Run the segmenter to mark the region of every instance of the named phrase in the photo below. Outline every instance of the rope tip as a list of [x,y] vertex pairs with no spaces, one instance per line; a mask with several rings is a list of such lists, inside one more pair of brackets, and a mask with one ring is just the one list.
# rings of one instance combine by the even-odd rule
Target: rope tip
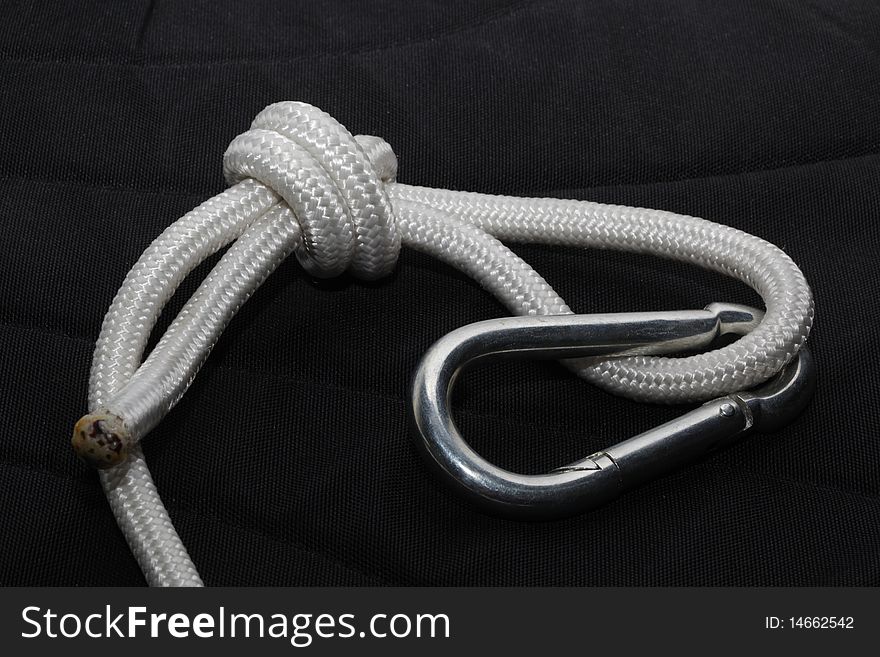
[[99,469],[107,469],[123,463],[128,455],[128,447],[131,441],[130,435],[121,418],[111,414],[101,412],[83,416],[75,425],[71,442],[78,456],[88,464]]

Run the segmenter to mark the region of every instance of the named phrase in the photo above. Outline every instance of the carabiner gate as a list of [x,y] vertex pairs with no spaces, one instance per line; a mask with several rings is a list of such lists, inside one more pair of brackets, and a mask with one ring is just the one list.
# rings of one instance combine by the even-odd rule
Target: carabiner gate
[[450,332],[431,347],[416,370],[411,389],[410,418],[419,450],[449,484],[468,499],[491,513],[523,519],[550,519],[576,514],[602,505],[627,490],[662,475],[732,443],[751,430],[775,431],[789,423],[807,406],[816,385],[812,358],[805,347],[776,377],[754,390],[733,393],[706,403],[681,417],[541,476],[518,474],[499,468],[476,453],[461,436],[449,411],[452,387],[463,368],[491,357],[564,358],[666,353],[707,347],[721,333],[748,333],[763,317],[756,309],[732,304],[713,304],[700,311],[521,317],[504,318],[475,323]]

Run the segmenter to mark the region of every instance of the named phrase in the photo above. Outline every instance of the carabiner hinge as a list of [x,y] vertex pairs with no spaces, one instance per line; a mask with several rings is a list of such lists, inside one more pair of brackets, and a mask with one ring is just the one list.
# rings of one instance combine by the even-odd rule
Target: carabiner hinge
[[[730,318],[739,312],[739,320],[726,323],[726,332],[745,332],[760,319],[760,312],[743,307],[714,304],[706,310],[681,313],[633,313],[514,318],[476,323],[452,332],[436,343],[426,354],[416,372],[412,389],[411,419],[418,448],[430,463],[455,490],[482,508],[496,514],[519,518],[544,519],[572,515],[603,505],[625,491],[703,457],[738,440],[751,430],[775,431],[793,420],[807,406],[816,385],[812,358],[805,347],[777,376],[755,390],[734,393],[708,402],[678,418],[546,474],[524,475],[506,471],[480,457],[463,439],[452,418],[449,403],[452,385],[461,369],[478,360],[494,356],[570,357],[627,353],[631,350],[663,354],[686,342],[689,348],[707,347],[719,330],[718,314]],[[715,328],[709,331],[710,316],[716,318]]]

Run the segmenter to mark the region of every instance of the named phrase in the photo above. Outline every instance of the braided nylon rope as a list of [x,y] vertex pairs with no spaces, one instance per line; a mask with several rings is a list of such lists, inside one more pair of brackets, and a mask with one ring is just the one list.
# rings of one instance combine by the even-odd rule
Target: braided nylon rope
[[[652,254],[697,265],[741,280],[761,294],[767,310],[759,327],[735,343],[704,354],[683,358],[644,356],[607,360],[573,360],[566,363],[585,379],[613,393],[635,399],[663,403],[699,401],[755,386],[779,371],[806,341],[813,318],[812,294],[800,270],[782,250],[754,236],[700,219],[661,211],[565,200],[504,197],[409,186],[395,182],[396,160],[390,147],[377,137],[354,136],[323,111],[303,103],[285,102],[266,107],[247,132],[232,140],[223,161],[230,188],[173,222],[145,251],[125,279],[107,313],[95,351],[89,385],[89,414],[76,425],[73,442],[82,456],[103,468],[99,473],[114,515],[151,586],[198,586],[202,583],[156,491],[138,443],[182,397],[226,325],[258,286],[291,252],[315,276],[335,276],[347,270],[367,280],[381,277],[393,269],[401,243],[435,257],[469,274],[517,315],[568,314],[572,312],[546,281],[498,240],[600,248]],[[187,274],[207,257],[232,243],[142,364],[144,348],[160,312]]]

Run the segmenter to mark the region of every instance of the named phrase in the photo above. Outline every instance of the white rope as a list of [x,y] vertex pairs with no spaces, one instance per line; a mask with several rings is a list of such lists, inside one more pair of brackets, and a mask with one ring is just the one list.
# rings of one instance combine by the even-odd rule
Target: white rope
[[[752,235],[704,220],[662,211],[565,200],[504,197],[409,186],[395,182],[396,158],[387,143],[375,137],[353,136],[328,115],[304,103],[286,102],[269,106],[255,118],[250,130],[233,140],[224,157],[224,170],[232,187],[178,219],[149,246],[126,277],[105,318],[94,355],[89,388],[89,414],[78,422],[72,439],[79,454],[103,469],[100,477],[118,522],[150,585],[170,586],[201,585],[200,579],[159,498],[138,442],[179,402],[225,326],[250,295],[291,251],[313,276],[333,276],[347,270],[368,280],[381,277],[393,269],[401,243],[433,256],[469,274],[517,315],[567,314],[571,309],[536,272],[498,240],[612,249],[651,254],[687,262],[737,278],[758,291],[767,309],[760,326],[733,344],[704,354],[683,358],[642,356],[611,360],[567,361],[581,377],[608,391],[634,399],[665,403],[698,401],[754,386],[779,371],[806,341],[813,318],[812,294],[800,270],[782,250]],[[234,242],[182,310],[143,364],[143,350],[160,312],[185,276],[208,256]]]

